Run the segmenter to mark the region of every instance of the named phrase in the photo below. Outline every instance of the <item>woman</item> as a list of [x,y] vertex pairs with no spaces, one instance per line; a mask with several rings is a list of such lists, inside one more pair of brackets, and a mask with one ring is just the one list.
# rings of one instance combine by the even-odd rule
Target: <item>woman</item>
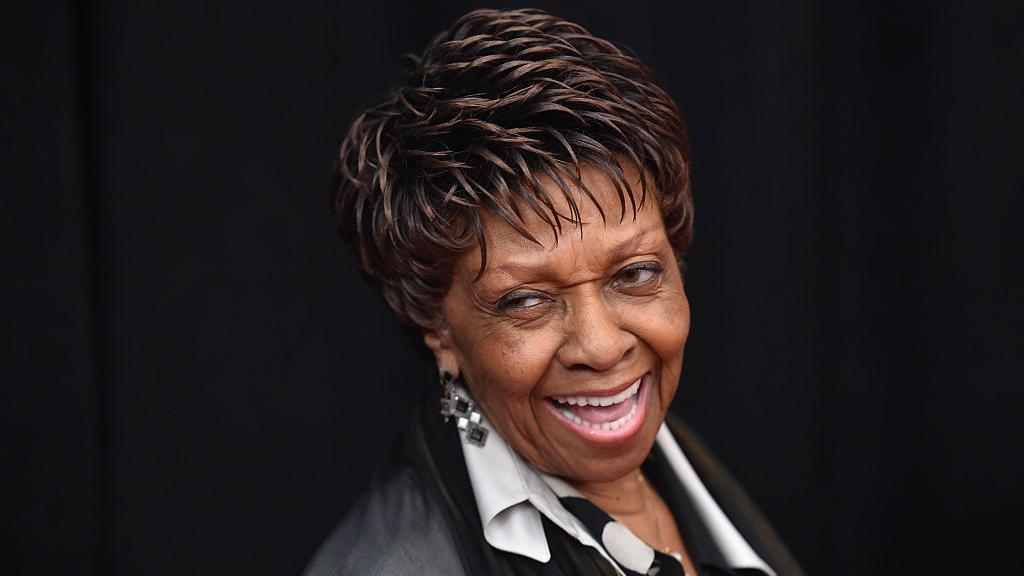
[[800,574],[797,564],[739,489],[683,425],[664,421],[677,388],[690,321],[681,271],[693,230],[685,130],[676,106],[639,61],[576,25],[535,10],[480,11],[464,16],[412,61],[408,84],[355,121],[340,150],[333,213],[361,268],[401,319],[418,329],[437,362],[439,378],[431,400],[413,415],[400,446],[379,473],[370,493],[360,500],[314,559],[308,574]]

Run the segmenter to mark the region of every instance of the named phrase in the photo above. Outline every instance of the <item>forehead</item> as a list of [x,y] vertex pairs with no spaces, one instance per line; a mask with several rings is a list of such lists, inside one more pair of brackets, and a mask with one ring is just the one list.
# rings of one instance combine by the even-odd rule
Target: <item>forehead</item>
[[[639,249],[665,238],[664,229],[655,191],[650,189],[652,178],[647,174],[648,188],[645,201],[641,207],[641,186],[639,172],[624,164],[623,171],[638,205],[635,215],[628,193],[622,200],[612,178],[608,173],[597,167],[586,166],[581,169],[581,180],[593,196],[593,200],[582,190],[570,184],[569,190],[579,211],[579,222],[561,219],[561,231],[555,232],[550,224],[528,207],[522,206],[520,211],[523,217],[522,228],[539,242],[529,240],[498,215],[488,210],[481,211],[481,221],[487,252],[486,268],[481,279],[512,270],[551,267],[571,263],[590,264],[624,250]],[[562,215],[570,215],[570,206],[562,191],[550,180],[541,180],[556,209]],[[478,245],[461,259],[461,273],[476,275],[480,270],[481,251]]]

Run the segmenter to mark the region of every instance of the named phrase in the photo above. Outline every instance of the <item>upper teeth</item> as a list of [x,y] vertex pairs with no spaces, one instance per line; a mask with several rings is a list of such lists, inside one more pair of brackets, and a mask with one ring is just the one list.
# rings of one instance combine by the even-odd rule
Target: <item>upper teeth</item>
[[608,406],[623,402],[636,394],[639,389],[642,378],[638,378],[632,385],[618,394],[611,396],[557,396],[553,398],[558,402],[564,404],[577,405]]

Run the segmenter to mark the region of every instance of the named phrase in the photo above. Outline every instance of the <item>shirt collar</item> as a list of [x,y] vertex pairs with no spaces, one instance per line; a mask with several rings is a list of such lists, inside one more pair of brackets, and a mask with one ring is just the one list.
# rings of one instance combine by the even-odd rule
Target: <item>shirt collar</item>
[[[550,553],[538,508],[530,504],[531,496],[538,497],[535,483],[527,483],[523,475],[535,475],[535,471],[513,451],[493,428],[483,447],[463,444],[463,451],[467,469],[483,528],[484,537],[490,545],[498,549],[526,556],[540,562],[550,561]],[[482,424],[487,426],[486,416],[482,418]]]
[[[521,555],[546,564],[551,558],[541,519],[541,513],[582,542],[604,551],[558,502],[558,496],[580,495],[570,484],[558,478],[539,472],[514,452],[483,416],[482,423],[492,429],[483,447],[462,443],[468,473],[478,508],[485,538],[491,546],[504,551]],[[688,461],[666,425],[662,424],[655,441],[665,455],[677,477],[694,502],[701,521],[705,524],[728,565],[733,568],[756,568],[775,576],[775,572],[756,554],[714,500]]]

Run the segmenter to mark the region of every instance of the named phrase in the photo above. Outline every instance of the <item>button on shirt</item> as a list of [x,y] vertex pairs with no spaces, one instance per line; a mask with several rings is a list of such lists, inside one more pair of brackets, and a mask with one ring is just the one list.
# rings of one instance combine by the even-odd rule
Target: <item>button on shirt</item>
[[[463,444],[464,457],[483,528],[484,538],[495,548],[546,563],[552,558],[542,524],[541,515],[584,545],[593,548],[621,573],[626,569],[644,574],[654,564],[655,554],[652,548],[619,525],[615,531],[619,534],[614,544],[599,542],[576,517],[564,507],[560,498],[583,496],[562,479],[541,472],[517,455],[483,418],[483,424],[492,430],[484,447]],[[776,576],[775,572],[757,555],[711,496],[666,426],[662,424],[655,442],[688,498],[697,517],[689,520],[702,523],[703,531],[717,549],[719,561],[732,570],[760,571],[767,576]],[[614,559],[607,549],[609,544],[614,548]]]

